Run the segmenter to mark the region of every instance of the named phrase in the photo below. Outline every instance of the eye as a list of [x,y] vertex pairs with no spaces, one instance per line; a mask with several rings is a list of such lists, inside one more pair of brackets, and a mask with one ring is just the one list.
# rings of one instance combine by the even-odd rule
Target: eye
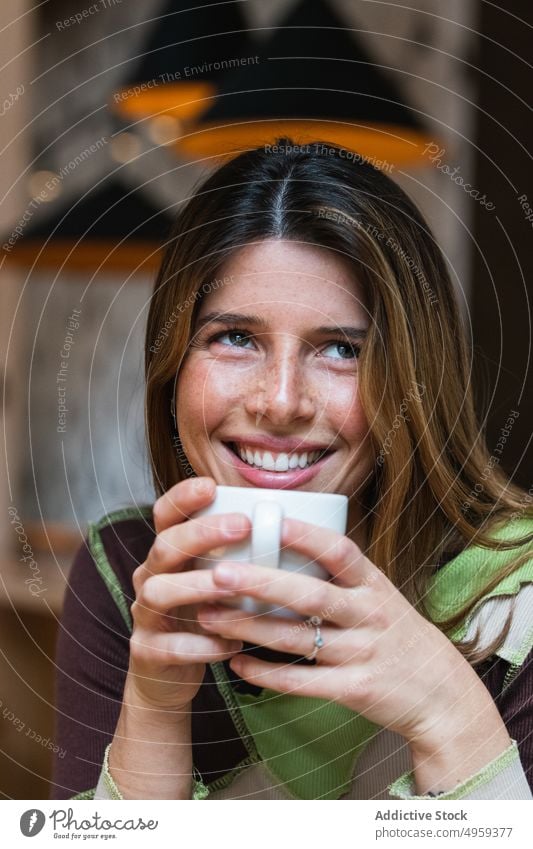
[[342,340],[337,340],[329,343],[323,350],[326,351],[332,348],[337,350],[337,356],[332,355],[334,359],[354,359],[358,358],[361,350],[360,346],[346,342]]
[[216,341],[222,344],[228,344],[221,341],[225,338],[230,339],[229,346],[232,347],[238,347],[240,348],[245,347],[245,343],[251,340],[251,335],[239,329],[230,329],[214,335],[209,341],[214,342]]

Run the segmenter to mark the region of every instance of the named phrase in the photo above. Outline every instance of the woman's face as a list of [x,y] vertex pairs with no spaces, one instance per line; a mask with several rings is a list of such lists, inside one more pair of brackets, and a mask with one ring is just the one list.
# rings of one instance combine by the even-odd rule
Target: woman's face
[[368,478],[374,464],[369,450],[368,427],[358,396],[358,346],[362,343],[369,320],[353,270],[330,251],[289,241],[270,240],[238,250],[216,278],[227,280],[202,298],[191,346],[178,376],[176,400],[177,422],[183,449],[196,474],[212,476],[218,484],[336,492],[352,496]]

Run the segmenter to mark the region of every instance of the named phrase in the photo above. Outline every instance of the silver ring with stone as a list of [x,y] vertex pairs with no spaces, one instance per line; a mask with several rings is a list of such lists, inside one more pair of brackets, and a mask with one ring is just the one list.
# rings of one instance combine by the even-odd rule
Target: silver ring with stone
[[322,619],[318,616],[312,616],[308,621],[315,629],[314,641],[312,653],[305,658],[309,661],[315,660],[319,651],[324,645],[324,641],[321,632]]

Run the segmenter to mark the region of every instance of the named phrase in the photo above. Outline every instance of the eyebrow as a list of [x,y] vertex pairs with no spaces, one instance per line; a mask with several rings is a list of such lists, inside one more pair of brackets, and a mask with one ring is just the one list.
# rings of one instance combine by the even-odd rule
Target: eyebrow
[[[197,332],[208,323],[215,322],[228,326],[236,324],[246,324],[265,331],[267,330],[268,324],[264,318],[260,316],[251,314],[229,313],[223,313],[211,312],[197,322],[196,331]],[[347,338],[357,341],[364,340],[367,334],[367,329],[362,327],[331,325],[333,326],[321,326],[314,328],[314,332],[326,335],[343,335]]]

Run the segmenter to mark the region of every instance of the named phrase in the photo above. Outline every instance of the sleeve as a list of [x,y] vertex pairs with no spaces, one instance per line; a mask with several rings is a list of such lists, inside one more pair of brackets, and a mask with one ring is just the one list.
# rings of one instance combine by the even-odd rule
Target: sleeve
[[[533,785],[533,651],[530,651],[525,660],[517,670],[500,659],[496,660],[482,677],[492,695],[512,740],[512,745],[503,753],[473,776],[446,793],[438,795],[437,799],[483,799],[531,800]],[[405,799],[432,799],[430,795],[416,796],[412,773],[405,773],[388,787],[391,797]]]
[[529,800],[533,798],[520,758],[516,741],[512,740],[511,744],[505,751],[475,774],[449,791],[435,795],[431,794],[417,795],[415,787],[413,772],[407,772],[389,786],[388,791],[393,798],[413,800],[458,800],[462,799],[477,800]]
[[[485,682],[491,692],[496,691],[495,701],[510,736],[517,741],[520,758],[529,786],[533,791],[533,650],[530,650],[522,664],[517,669],[504,662],[500,661],[490,673]],[[490,675],[498,675],[498,682],[496,687],[489,678]]]
[[[110,773],[108,760],[109,756],[110,744],[106,747],[103,765],[94,795],[94,800],[123,800],[123,797],[114,780]],[[191,800],[203,800],[207,798],[209,794],[208,788],[204,784],[199,778],[193,777],[193,782]]]
[[55,736],[59,744],[53,767],[53,783],[50,799],[66,799],[81,794],[79,798],[91,798],[91,792],[97,785],[107,744],[111,741],[119,716],[129,657],[129,631],[113,599],[98,572],[87,543],[79,550],[72,567],[61,620],[56,650],[56,723]]

